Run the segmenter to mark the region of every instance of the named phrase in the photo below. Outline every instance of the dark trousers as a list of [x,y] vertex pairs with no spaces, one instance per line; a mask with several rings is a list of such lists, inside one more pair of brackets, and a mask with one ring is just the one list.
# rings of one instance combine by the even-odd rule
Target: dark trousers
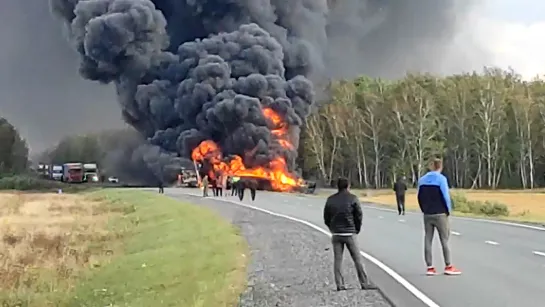
[[250,189],[251,197],[252,201],[255,201],[256,193],[256,189]]
[[219,187],[218,189],[217,187],[217,192],[218,196],[223,196],[223,188]]
[[345,246],[346,246],[348,250],[355,265],[359,282],[362,287],[365,287],[368,283],[368,278],[364,267],[362,261],[357,242],[357,238],[356,235],[348,236],[342,236],[332,235],[332,241],[334,256],[334,271],[335,281],[337,288],[345,288],[344,279],[342,273],[342,268],[343,254]]
[[164,193],[164,188],[163,187],[159,187],[159,193],[162,194]]
[[231,196],[237,195],[237,190],[232,184],[231,187]]
[[405,213],[405,194],[396,194],[396,200],[397,204],[398,212],[400,215]]
[[244,189],[237,189],[237,194],[241,202],[243,200],[244,196]]

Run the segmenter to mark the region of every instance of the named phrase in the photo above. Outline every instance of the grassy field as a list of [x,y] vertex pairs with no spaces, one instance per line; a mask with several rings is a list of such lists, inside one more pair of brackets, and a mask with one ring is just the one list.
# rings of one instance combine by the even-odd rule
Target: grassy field
[[145,307],[154,306],[237,306],[240,293],[245,289],[247,247],[236,229],[209,210],[178,202],[157,194],[123,189],[107,189],[83,195],[0,193],[0,223],[2,239],[0,243],[0,305],[28,307],[117,306]]
[[[545,194],[542,190],[526,191],[498,190],[493,191],[481,190],[459,190],[453,189],[452,194],[465,195],[468,201],[487,202],[493,202],[507,205],[510,212],[509,217],[500,217],[504,219],[531,222],[545,222]],[[360,195],[362,200],[365,201],[394,206],[396,205],[395,196],[391,190],[370,190],[366,191],[360,190],[355,191]],[[407,208],[417,210],[418,206],[416,195],[416,190],[408,190],[406,197],[406,204]]]

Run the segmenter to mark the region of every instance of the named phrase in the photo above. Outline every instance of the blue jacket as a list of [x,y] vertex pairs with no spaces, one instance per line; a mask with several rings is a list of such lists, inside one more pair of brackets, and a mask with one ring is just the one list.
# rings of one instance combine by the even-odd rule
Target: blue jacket
[[450,214],[452,206],[447,179],[444,175],[437,171],[431,171],[422,176],[418,181],[418,200],[421,211],[425,214]]

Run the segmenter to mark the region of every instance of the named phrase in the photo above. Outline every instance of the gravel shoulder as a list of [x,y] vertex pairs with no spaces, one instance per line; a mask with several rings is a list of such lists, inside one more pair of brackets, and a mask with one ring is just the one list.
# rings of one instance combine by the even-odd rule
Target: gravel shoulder
[[216,211],[241,229],[241,233],[249,243],[251,254],[251,260],[248,269],[248,288],[241,298],[240,307],[319,307],[332,306],[341,307],[364,306],[390,307],[391,306],[378,290],[364,291],[359,289],[355,270],[352,261],[347,252],[345,254],[343,272],[345,276],[346,284],[350,287],[348,291],[339,292],[335,291],[332,266],[333,262],[333,255],[329,238],[304,225],[278,217],[226,202],[191,196],[180,196],[186,200],[197,205],[203,205]]

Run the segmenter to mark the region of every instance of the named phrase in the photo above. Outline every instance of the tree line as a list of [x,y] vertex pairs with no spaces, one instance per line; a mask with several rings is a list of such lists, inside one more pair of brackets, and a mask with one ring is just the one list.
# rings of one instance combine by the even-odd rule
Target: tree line
[[20,135],[18,131],[9,121],[2,117],[0,117],[0,177],[26,172],[28,165],[28,156],[29,150],[26,142]]
[[348,176],[356,186],[371,188],[389,187],[399,176],[404,175],[413,183],[426,171],[431,158],[440,157],[444,160],[446,174],[452,186],[459,188],[532,188],[545,186],[545,83],[541,78],[526,82],[515,71],[487,68],[481,73],[467,73],[443,77],[426,74],[409,74],[399,80],[392,81],[361,76],[353,80],[341,80],[332,82],[328,88],[330,99],[318,107],[308,119],[304,131],[300,152],[303,170],[306,175],[327,183],[339,176]]

